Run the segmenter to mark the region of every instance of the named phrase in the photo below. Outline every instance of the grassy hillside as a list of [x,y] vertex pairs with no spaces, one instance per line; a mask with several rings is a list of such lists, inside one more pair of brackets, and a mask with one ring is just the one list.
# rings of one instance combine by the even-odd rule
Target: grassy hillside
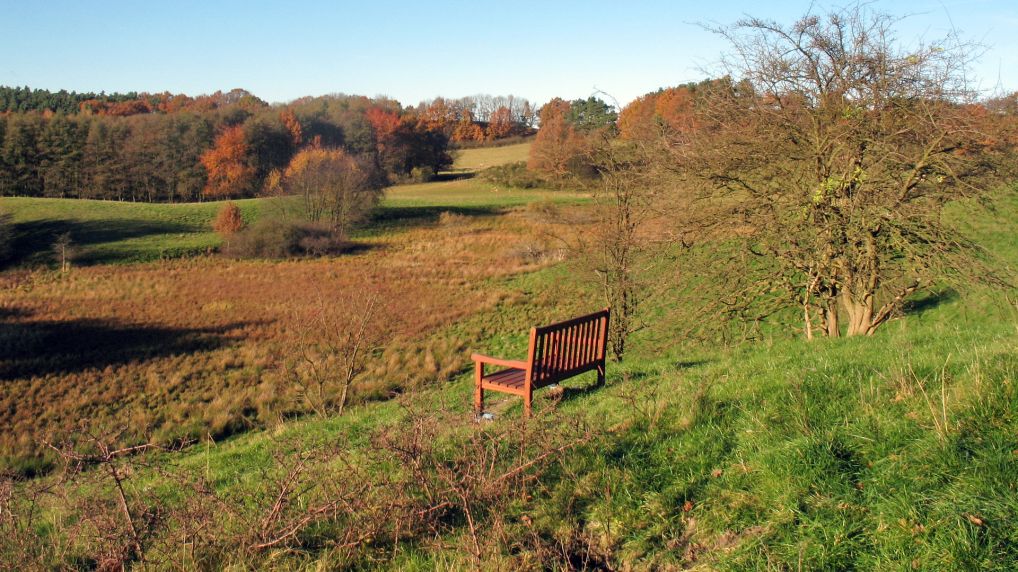
[[[172,204],[129,203],[105,201],[13,197],[0,199],[0,211],[12,214],[16,225],[15,264],[26,266],[47,265],[53,260],[52,245],[62,233],[69,233],[76,248],[76,265],[125,264],[207,254],[220,246],[221,238],[211,230],[211,223],[223,202]],[[488,166],[525,159],[530,143],[504,147],[482,148],[461,151],[457,158],[455,175],[433,183],[395,186],[388,189],[372,224],[361,232],[363,236],[374,236],[379,232],[436,222],[440,213],[449,209],[464,214],[494,214],[502,209],[544,200],[570,202],[583,199],[582,195],[560,191],[520,190],[499,187],[473,177],[474,170]],[[264,199],[236,200],[247,222],[253,221],[266,206]]]
[[[961,295],[945,289],[917,299],[908,314],[870,338],[806,342],[784,336],[729,348],[702,346],[669,337],[673,324],[661,322],[640,333],[626,364],[610,364],[608,386],[592,390],[587,379],[572,380],[560,391],[542,390],[534,422],[519,424],[519,399],[493,398],[494,423],[473,424],[470,414],[471,374],[460,368],[450,382],[422,388],[398,400],[357,406],[341,418],[302,418],[133,463],[126,491],[136,509],[161,510],[168,523],[155,526],[151,561],[189,567],[464,569],[631,568],[638,569],[825,569],[1010,570],[1018,559],[1018,354],[1018,308],[1000,292],[978,289]],[[527,327],[588,309],[595,299],[566,265],[545,265],[534,271],[493,276],[478,284],[495,295],[481,310],[435,326],[434,333],[468,341],[469,348],[507,357],[522,357]],[[995,214],[976,219],[960,205],[954,215],[1006,265],[1018,263],[1012,223],[1018,215],[1018,198],[1011,192],[1000,197]],[[56,553],[80,554],[86,564],[101,541],[62,544],[78,507],[86,505],[78,488],[68,496],[47,500],[45,534]],[[653,299],[648,315],[693,311],[672,296]],[[240,550],[264,542],[263,532],[305,521],[278,545]],[[84,490],[101,491],[115,508],[109,482],[89,483]],[[226,507],[199,518],[183,508],[203,505]],[[215,535],[178,535],[203,522]],[[475,232],[468,227],[448,238],[456,244]],[[171,556],[160,556],[159,546],[176,547]]]
[[[209,225],[222,203],[164,204],[130,203],[104,201],[9,197],[0,199],[0,209],[13,215],[16,235],[14,246],[17,263],[30,265],[47,263],[52,257],[50,247],[60,234],[68,232],[79,250],[78,260],[80,264],[137,262],[205,253],[219,244],[220,240]],[[251,219],[257,216],[259,200],[242,200],[237,202],[246,218]]]
[[479,171],[492,166],[523,161],[527,161],[531,144],[530,142],[496,147],[485,147],[459,150],[455,152],[453,171]]

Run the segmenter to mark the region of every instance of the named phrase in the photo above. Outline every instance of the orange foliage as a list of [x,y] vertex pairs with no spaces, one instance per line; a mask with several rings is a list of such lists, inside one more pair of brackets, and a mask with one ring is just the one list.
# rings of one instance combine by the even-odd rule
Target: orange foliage
[[428,131],[440,132],[447,133],[451,131],[457,123],[457,112],[448,104],[444,98],[439,97],[432,101],[419,112],[418,117],[419,128]]
[[392,111],[377,107],[371,107],[365,114],[366,119],[373,129],[377,141],[381,146],[389,143],[395,138],[396,134],[400,127],[401,123],[399,115]]
[[280,112],[280,119],[291,135],[291,139],[295,147],[298,147],[302,144],[303,140],[302,126],[293,111],[289,109],[286,109]]
[[513,127],[512,119],[510,110],[503,105],[491,114],[487,131],[487,139],[492,140],[506,137],[511,134]]
[[620,114],[618,123],[621,137],[630,140],[647,140],[662,135],[665,131],[675,133],[688,132],[696,128],[693,111],[694,93],[691,88],[684,86],[671,88],[642,96],[629,104]]
[[629,140],[645,140],[660,132],[654,123],[656,94],[648,94],[635,99],[620,111],[618,122],[620,137]]
[[256,171],[249,158],[249,148],[244,139],[243,129],[239,126],[226,128],[216,139],[214,146],[201,155],[200,159],[207,172],[207,181],[203,194],[208,197],[229,197],[241,195],[250,188],[254,181]]
[[219,211],[216,218],[212,224],[213,230],[222,235],[226,236],[234,234],[244,228],[244,222],[239,208],[234,202],[227,202]]
[[476,123],[468,117],[466,117],[458,122],[452,132],[451,140],[455,142],[480,141],[484,141],[485,135],[484,130]]
[[560,177],[570,174],[570,166],[583,152],[585,143],[583,139],[566,120],[570,110],[570,103],[556,97],[540,109],[540,128],[530,150],[528,168],[550,175]]
[[119,102],[109,102],[92,99],[84,101],[79,104],[79,108],[82,112],[105,116],[126,116],[149,113],[153,111],[153,108],[146,99],[138,99]]

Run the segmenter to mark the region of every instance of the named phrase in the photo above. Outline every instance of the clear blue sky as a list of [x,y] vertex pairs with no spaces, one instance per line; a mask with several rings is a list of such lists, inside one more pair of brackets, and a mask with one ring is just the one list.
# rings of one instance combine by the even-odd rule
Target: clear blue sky
[[[602,89],[624,103],[648,91],[706,77],[702,69],[716,61],[725,43],[695,25],[699,22],[730,23],[746,14],[790,22],[807,11],[810,1],[734,1],[602,0],[400,1],[230,1],[108,2],[0,0],[0,84],[58,90],[180,92],[192,95],[242,87],[271,102],[336,92],[391,96],[408,105],[439,95],[456,97],[481,93],[518,95],[541,103],[553,97],[580,98]],[[1018,0],[877,0],[874,7],[897,14],[915,14],[901,26],[902,39],[942,37],[952,26],[988,47],[975,71],[984,90],[1018,91]],[[840,4],[819,2],[816,9]]]

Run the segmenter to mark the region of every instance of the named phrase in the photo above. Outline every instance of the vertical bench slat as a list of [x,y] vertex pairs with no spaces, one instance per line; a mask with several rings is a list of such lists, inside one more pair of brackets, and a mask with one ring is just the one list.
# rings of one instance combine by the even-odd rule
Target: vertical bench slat
[[544,357],[546,354],[546,335],[542,332],[539,331],[536,346],[535,360],[533,366],[533,372],[534,379],[538,381],[543,380],[545,375],[544,362]]
[[563,372],[572,369],[572,353],[575,348],[575,345],[573,341],[573,332],[576,328],[571,326],[564,331],[563,342],[565,345],[565,363],[562,367]]
[[574,351],[574,368],[578,368],[583,364],[584,356],[583,348],[585,343],[583,339],[583,334],[586,324],[580,324],[575,328]]
[[554,375],[557,379],[558,374],[562,371],[563,361],[562,348],[563,350],[562,337],[562,329],[556,329],[553,334],[553,344],[554,348],[553,357],[553,365]]
[[596,344],[593,341],[593,330],[599,324],[595,321],[586,323],[586,328],[583,334],[583,361],[589,361],[593,360],[593,353],[589,350]]
[[593,353],[589,352],[593,345],[593,330],[598,323],[596,322],[587,322],[583,330],[583,361],[588,362],[593,360]]
[[565,370],[566,366],[567,349],[565,339],[566,329],[559,329],[556,333],[556,344],[557,348],[556,353],[557,358],[556,363],[556,377],[560,377],[562,372]]
[[577,325],[574,329],[573,358],[573,368],[577,368],[581,366],[583,362],[583,343],[584,345],[582,334],[586,325],[581,323]]

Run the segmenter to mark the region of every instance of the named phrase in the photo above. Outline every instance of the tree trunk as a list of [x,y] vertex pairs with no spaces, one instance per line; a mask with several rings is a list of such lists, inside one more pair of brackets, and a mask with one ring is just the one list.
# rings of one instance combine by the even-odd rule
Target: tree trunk
[[827,337],[834,338],[840,337],[840,329],[839,318],[836,305],[830,304],[823,309],[823,328]]
[[849,318],[849,322],[847,336],[870,335],[873,333],[873,326],[874,304],[872,295],[866,295],[860,300],[852,296],[850,292],[843,292],[841,296],[841,302]]

